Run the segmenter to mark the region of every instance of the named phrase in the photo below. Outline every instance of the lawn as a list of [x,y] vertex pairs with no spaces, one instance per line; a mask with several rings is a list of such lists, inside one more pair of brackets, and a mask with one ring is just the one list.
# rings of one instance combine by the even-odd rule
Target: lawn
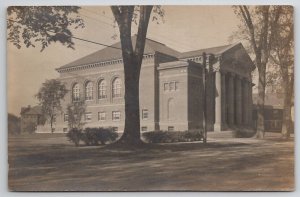
[[127,150],[113,149],[103,146],[85,147],[87,146],[76,147],[68,142],[65,136],[61,135],[41,134],[36,134],[27,136],[9,137],[9,188],[13,191],[141,191],[240,191],[289,191],[294,189],[294,140],[284,141],[274,138],[268,138],[264,140],[248,139],[208,139],[208,144],[198,143],[185,143],[159,144],[138,150]]

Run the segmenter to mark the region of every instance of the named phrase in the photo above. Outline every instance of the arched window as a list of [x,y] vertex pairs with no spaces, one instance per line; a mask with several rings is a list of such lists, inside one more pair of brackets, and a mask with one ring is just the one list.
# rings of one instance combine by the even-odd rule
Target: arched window
[[90,81],[86,83],[85,90],[85,99],[88,100],[92,100],[93,98],[93,83]]
[[121,82],[120,78],[115,78],[112,84],[112,96],[113,98],[120,97],[121,97]]
[[98,99],[108,98],[107,97],[107,90],[106,92],[107,85],[105,80],[101,80],[98,85]]
[[74,84],[74,85],[72,89],[72,100],[73,102],[80,101],[80,88],[78,83]]

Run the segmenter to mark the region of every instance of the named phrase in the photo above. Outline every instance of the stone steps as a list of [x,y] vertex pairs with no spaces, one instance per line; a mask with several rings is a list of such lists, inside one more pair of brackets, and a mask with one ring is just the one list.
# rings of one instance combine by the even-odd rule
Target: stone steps
[[216,132],[212,131],[208,131],[210,132],[207,132],[207,137],[210,138],[234,138],[235,136],[235,132],[233,131],[220,131]]

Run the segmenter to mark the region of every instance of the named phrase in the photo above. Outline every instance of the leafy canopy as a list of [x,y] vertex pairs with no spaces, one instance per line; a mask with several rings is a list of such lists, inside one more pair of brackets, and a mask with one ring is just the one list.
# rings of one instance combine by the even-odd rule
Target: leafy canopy
[[42,84],[42,86],[39,91],[36,95],[37,98],[40,102],[41,107],[42,105],[42,110],[44,114],[48,116],[52,119],[52,118],[57,111],[61,111],[62,107],[61,106],[61,101],[67,93],[68,91],[65,86],[65,85],[60,82],[60,81],[53,79],[51,80],[46,80],[46,82]]
[[53,42],[59,42],[65,45],[69,48],[74,48],[74,43],[72,40],[72,35],[71,28],[85,27],[83,21],[78,15],[80,7],[74,6],[12,6],[7,8],[8,18],[7,23],[8,38],[6,38],[18,48],[20,49],[23,43],[27,47],[35,47],[37,43],[41,45],[41,51],[43,51],[47,46]]

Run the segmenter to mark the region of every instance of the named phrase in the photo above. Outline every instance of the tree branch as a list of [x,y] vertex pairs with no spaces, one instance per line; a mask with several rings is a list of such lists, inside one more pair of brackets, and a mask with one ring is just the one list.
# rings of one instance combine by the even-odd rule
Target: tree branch
[[121,19],[122,15],[119,9],[119,6],[111,6],[112,14],[113,12],[114,17],[116,20],[119,26],[120,22],[121,24]]
[[150,17],[153,6],[140,6],[140,16],[136,42],[135,50],[134,52],[139,62],[142,61],[144,51],[145,43],[146,36],[149,22]]
[[257,55],[258,52],[258,49],[255,38],[255,33],[253,23],[251,17],[251,16],[247,7],[248,6],[239,6],[240,11],[242,15],[242,16],[244,19],[249,30],[250,36],[250,40],[253,47],[254,51]]

